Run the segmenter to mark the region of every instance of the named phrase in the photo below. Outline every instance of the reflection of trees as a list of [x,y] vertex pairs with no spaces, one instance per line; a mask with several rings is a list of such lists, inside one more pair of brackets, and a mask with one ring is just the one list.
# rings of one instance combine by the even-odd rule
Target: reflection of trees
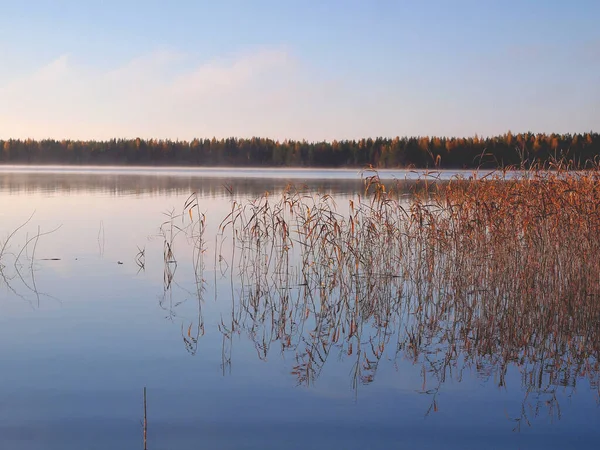
[[274,351],[295,355],[291,372],[301,385],[316,381],[330,357],[353,360],[352,381],[354,388],[374,382],[380,361],[406,359],[422,367],[422,392],[432,396],[431,411],[438,410],[438,393],[449,378],[461,381],[465,369],[504,388],[509,367],[515,367],[521,372],[521,387],[526,394],[517,428],[543,409],[560,418],[556,390],[563,387],[574,391],[581,380],[587,379],[595,391],[600,394],[599,362],[600,350],[600,260],[600,187],[596,174],[565,176],[534,172],[527,181],[493,179],[437,184],[407,201],[381,185],[376,176],[367,179],[366,195],[351,200],[346,210],[340,212],[329,194],[308,195],[289,187],[278,199],[266,195],[245,203],[232,202],[231,213],[221,222],[221,239],[231,239],[232,254],[215,257],[231,275],[232,315],[221,322],[224,368],[230,367],[232,336],[244,333],[253,341],[258,357],[264,360]]
[[[236,193],[258,196],[263,194],[266,190],[273,192],[282,190],[288,182],[284,177],[270,179],[237,177],[233,179],[227,173],[210,175],[210,171],[195,173],[178,174],[160,173],[158,177],[155,170],[149,169],[150,174],[128,173],[105,173],[101,172],[79,173],[57,171],[48,173],[29,172],[2,173],[0,180],[0,191],[12,193],[35,192],[62,194],[95,193],[99,192],[111,195],[186,195],[193,191],[203,198],[215,198],[227,195],[227,186],[231,184]],[[360,181],[356,179],[324,180],[306,181],[316,184],[324,190],[334,193],[353,192],[361,188]]]

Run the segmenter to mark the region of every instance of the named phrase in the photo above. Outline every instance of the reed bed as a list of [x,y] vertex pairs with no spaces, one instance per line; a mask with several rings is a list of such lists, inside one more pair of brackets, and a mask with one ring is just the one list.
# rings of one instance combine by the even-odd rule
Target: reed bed
[[[574,389],[584,378],[600,396],[600,172],[569,172],[536,169],[516,179],[507,179],[501,172],[479,177],[419,183],[408,198],[397,185],[384,184],[375,173],[366,174],[364,194],[338,206],[330,195],[308,193],[290,186],[278,197],[267,194],[246,202],[232,200],[230,212],[221,223],[215,245],[215,266],[224,266],[231,279],[231,316],[221,320],[224,371],[231,363],[231,338],[245,333],[254,343],[258,356],[264,360],[274,351],[295,356],[291,372],[300,385],[315,382],[330,357],[353,359],[352,386],[374,382],[380,361],[405,359],[421,366],[424,393],[432,395],[431,411],[438,410],[437,393],[449,376],[460,381],[465,369],[505,387],[509,366],[520,370],[525,397],[535,414],[541,403],[553,414],[560,414],[555,392],[560,388]],[[190,229],[204,229],[205,216],[190,213]],[[197,255],[206,250],[203,235],[196,233],[193,240]],[[524,405],[518,424],[529,421]],[[200,210],[197,197],[185,208]],[[231,254],[223,254],[224,241],[230,240]]]

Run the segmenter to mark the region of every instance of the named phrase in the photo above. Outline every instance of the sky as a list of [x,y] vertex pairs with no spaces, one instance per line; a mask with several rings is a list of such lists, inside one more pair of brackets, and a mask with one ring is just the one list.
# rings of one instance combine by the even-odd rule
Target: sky
[[153,138],[190,139],[197,137],[270,137],[276,139],[334,140],[384,136],[484,136],[523,131],[565,133],[599,131],[600,117],[600,0],[363,0],[275,0],[171,0],[89,0],[0,0],[0,138],[67,139]]

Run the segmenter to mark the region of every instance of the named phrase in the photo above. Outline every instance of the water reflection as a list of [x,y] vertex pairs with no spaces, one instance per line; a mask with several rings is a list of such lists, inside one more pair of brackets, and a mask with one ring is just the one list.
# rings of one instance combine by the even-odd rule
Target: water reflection
[[[191,192],[197,192],[199,196],[216,197],[228,196],[231,190],[253,196],[262,195],[265,191],[279,192],[289,184],[297,186],[310,185],[313,189],[316,185],[323,191],[332,194],[360,193],[362,186],[362,176],[370,170],[308,170],[248,169],[244,170],[226,169],[205,169],[201,170],[183,169],[146,168],[137,170],[128,168],[90,168],[86,170],[79,168],[58,167],[0,166],[0,191],[16,195],[22,193],[68,194],[85,192],[115,195],[131,195],[150,194],[155,195],[176,194],[187,195]],[[407,193],[413,184],[422,183],[426,180],[449,180],[457,176],[467,179],[473,176],[473,171],[435,171],[385,170],[378,173],[381,179],[388,182],[402,181]],[[506,172],[505,177],[517,176],[519,172]]]
[[[50,427],[69,437],[75,415],[110,448],[119,448],[106,420],[124,420],[134,446],[140,436],[139,388],[149,385],[151,444],[166,436],[161,448],[188,447],[206,439],[206,428],[222,430],[206,446],[221,447],[225,439],[258,434],[261,448],[276,426],[303,441],[305,448],[340,446],[347,448],[388,448],[407,435],[418,448],[428,436],[456,438],[456,447],[482,448],[490,430],[514,448],[531,438],[527,447],[563,445],[575,431],[587,445],[597,437],[599,319],[598,204],[593,184],[568,185],[550,198],[550,184],[530,182],[533,197],[513,184],[494,185],[493,191],[469,191],[469,187],[453,182],[452,188],[415,196],[405,195],[425,185],[407,183],[391,194],[372,187],[368,196],[361,181],[305,181],[308,186],[284,191],[289,179],[259,181],[237,178],[165,177],[106,174],[108,186],[91,174],[36,175],[26,180],[2,173],[0,193],[2,240],[36,209],[33,220],[11,240],[9,255],[2,259],[4,274],[25,301],[1,285],[0,354],[5,362],[4,390],[0,390],[0,419],[20,429],[39,430],[39,421],[56,418]],[[40,299],[15,276],[14,260],[29,239],[64,224],[56,233],[41,237],[33,254],[33,241],[21,255],[19,269],[29,287],[34,276]],[[86,448],[64,438],[62,448]],[[469,442],[475,427],[483,437]],[[61,304],[41,292],[60,298]]]
[[[289,179],[279,179],[263,180],[252,178],[235,180],[233,184],[230,177],[209,177],[205,178],[180,176],[176,177],[144,175],[122,175],[110,174],[106,175],[92,174],[10,174],[3,174],[0,180],[0,190],[15,195],[26,193],[37,193],[66,195],[86,192],[110,195],[187,195],[191,192],[195,192],[204,197],[219,197],[228,196],[231,189],[235,188],[237,192],[252,196],[260,195],[266,191],[276,192],[282,190],[289,183]],[[360,189],[360,180],[323,180],[318,183],[322,189],[333,194],[352,192]]]
[[[518,371],[523,399],[519,417],[513,417],[516,429],[544,412],[554,418],[562,418],[557,392],[563,389],[573,396],[580,382],[587,381],[596,399],[600,400],[600,260],[600,239],[590,229],[598,230],[600,215],[577,208],[599,192],[591,185],[564,185],[550,201],[541,194],[548,189],[548,180],[539,179],[526,187],[501,181],[474,190],[467,185],[445,186],[409,199],[389,192],[375,180],[369,196],[352,198],[342,214],[332,196],[288,189],[280,196],[265,195],[242,203],[232,199],[230,213],[223,219],[216,242],[213,289],[231,298],[230,314],[222,317],[218,326],[222,336],[222,372],[231,372],[233,338],[245,336],[253,342],[257,358],[265,361],[275,353],[295,360],[289,371],[301,386],[314,384],[331,358],[352,361],[351,384],[354,390],[375,382],[380,364],[400,365],[406,361],[421,368],[422,384],[418,391],[432,399],[426,415],[443,407],[439,395],[448,381],[461,382],[465,373],[475,373],[479,379],[506,389],[509,369]],[[187,202],[180,217],[184,226],[176,228],[193,250],[198,307],[198,323],[182,324],[182,337],[187,350],[194,354],[204,330],[202,314],[205,287],[203,255],[207,244],[196,198]],[[165,238],[165,292],[171,294],[174,280],[172,245],[177,235],[170,231]],[[531,196],[525,205],[519,195]],[[169,296],[169,307],[177,306]]]
[[[0,285],[7,289],[10,293],[28,303],[34,308],[34,303],[28,295],[34,295],[35,305],[40,306],[41,298],[58,300],[50,294],[40,291],[36,282],[36,265],[40,260],[36,255],[36,251],[39,240],[59,230],[60,226],[44,232],[38,225],[37,232],[32,235],[26,234],[23,238],[19,232],[34,218],[33,213],[26,221],[15,228],[0,242]],[[23,242],[18,245],[14,245],[17,238],[21,238]],[[42,258],[41,260],[55,260],[57,258]]]

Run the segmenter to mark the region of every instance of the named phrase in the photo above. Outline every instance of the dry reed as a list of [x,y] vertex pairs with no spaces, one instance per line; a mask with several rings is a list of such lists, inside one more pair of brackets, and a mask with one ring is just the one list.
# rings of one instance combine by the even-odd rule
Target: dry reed
[[[505,386],[508,366],[518,367],[526,397],[545,404],[554,413],[557,387],[574,387],[585,377],[598,395],[600,387],[600,179],[599,171],[575,172],[560,170],[533,169],[511,180],[502,172],[445,182],[437,181],[419,184],[409,198],[401,195],[398,186],[384,184],[374,172],[365,177],[365,193],[351,200],[341,211],[329,195],[306,193],[291,186],[279,196],[264,195],[248,202],[232,200],[230,212],[220,225],[220,242],[231,238],[232,254],[224,255],[218,245],[215,263],[224,261],[231,277],[232,309],[230,319],[222,319],[219,328],[223,335],[223,367],[231,366],[231,337],[245,332],[254,343],[259,358],[266,359],[273,346],[296,357],[291,372],[301,385],[314,382],[330,356],[354,358],[353,387],[373,382],[380,360],[403,358],[422,366],[423,392],[433,395],[430,410],[438,410],[437,394],[448,376],[460,380],[465,370],[473,370],[483,379],[494,379],[499,386]],[[198,212],[189,227],[204,230],[205,218]],[[201,238],[194,243],[201,255],[204,242]],[[197,197],[185,209],[199,209]],[[528,420],[524,409],[517,423]]]

